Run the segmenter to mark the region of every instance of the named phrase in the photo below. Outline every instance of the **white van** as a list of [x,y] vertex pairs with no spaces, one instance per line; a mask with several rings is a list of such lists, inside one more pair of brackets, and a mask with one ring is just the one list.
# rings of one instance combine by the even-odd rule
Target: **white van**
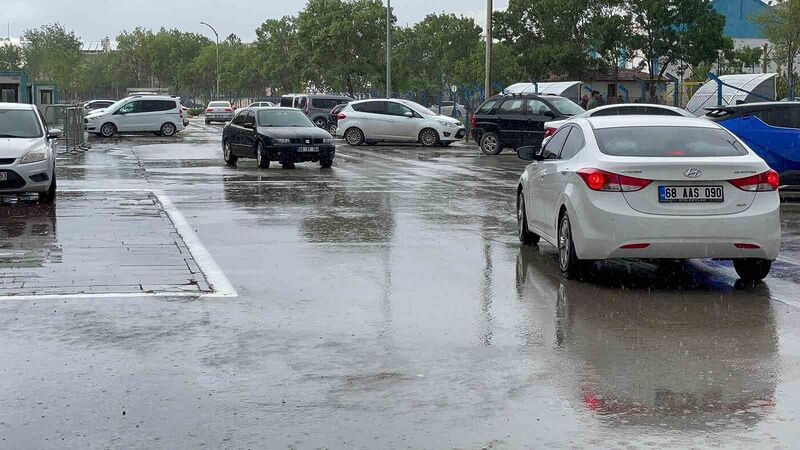
[[151,132],[158,135],[171,136],[184,129],[184,112],[180,103],[180,98],[172,96],[135,95],[118,101],[106,108],[89,114],[84,118],[85,130],[98,136],[105,137],[110,137],[118,133],[134,133]]

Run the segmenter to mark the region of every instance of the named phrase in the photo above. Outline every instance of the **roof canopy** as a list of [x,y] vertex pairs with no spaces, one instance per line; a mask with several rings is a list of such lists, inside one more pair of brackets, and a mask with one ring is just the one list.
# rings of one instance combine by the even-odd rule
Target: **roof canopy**
[[[758,102],[767,99],[774,100],[776,96],[775,73],[767,73],[765,74],[740,74],[719,76],[719,80],[728,85],[722,85],[722,101],[723,105]],[[705,115],[705,107],[717,106],[717,95],[718,83],[712,79],[699,88],[687,104],[686,109],[697,116]],[[744,89],[744,92],[735,88]]]
[[534,83],[517,83],[510,86],[505,89],[504,92],[510,94],[531,94],[538,93],[543,94],[562,95],[576,89],[579,90],[580,81],[566,81],[564,82],[538,82],[538,92],[537,87]]

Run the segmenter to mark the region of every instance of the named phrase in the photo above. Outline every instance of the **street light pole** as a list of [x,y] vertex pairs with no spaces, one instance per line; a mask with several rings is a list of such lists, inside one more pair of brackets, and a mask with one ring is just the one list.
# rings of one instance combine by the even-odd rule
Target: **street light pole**
[[485,77],[485,98],[490,98],[492,91],[492,57],[493,35],[492,17],[493,15],[493,4],[492,0],[487,0],[486,24],[485,28],[486,32],[486,44]]
[[391,7],[391,0],[387,0],[387,36],[386,43],[387,47],[386,60],[386,98],[391,98],[392,86],[392,52]]
[[219,36],[216,30],[209,24],[205,22],[200,22],[200,23],[209,27],[215,35],[216,41],[216,46],[215,44],[216,50],[216,95],[215,99],[219,101],[220,93],[220,70],[219,47]]

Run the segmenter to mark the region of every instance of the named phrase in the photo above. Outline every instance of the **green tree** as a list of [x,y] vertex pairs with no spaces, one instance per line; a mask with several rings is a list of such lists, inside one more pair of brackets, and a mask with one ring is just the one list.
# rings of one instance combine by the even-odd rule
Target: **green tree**
[[301,61],[299,47],[297,43],[297,30],[296,19],[290,16],[286,16],[280,19],[270,19],[264,22],[256,31],[257,36],[255,57],[258,64],[258,71],[261,78],[265,80],[266,86],[274,93],[287,93],[299,89],[303,82],[303,77],[300,67]]
[[590,6],[591,18],[587,27],[588,42],[595,57],[592,62],[593,68],[604,73],[612,73],[615,84],[618,77],[621,57],[627,60],[632,59],[631,18],[625,11],[621,0],[602,0]]
[[795,90],[795,62],[800,52],[800,0],[786,0],[774,7],[766,9],[762,14],[755,17],[754,21],[761,26],[764,36],[771,42],[775,49],[774,60],[785,62],[787,69],[786,73],[789,97],[794,100]]
[[649,97],[655,98],[655,80],[663,76],[670,64],[680,61],[693,65],[716,59],[719,51],[725,47],[722,31],[726,19],[714,11],[708,0],[626,0],[625,9],[631,16],[635,33],[632,34],[632,46],[643,58],[643,65],[648,68],[649,78]]
[[589,68],[588,35],[590,0],[565,1],[561,0],[510,0],[507,11],[495,13],[495,38],[512,48],[519,57],[521,69],[532,79],[541,79],[552,74],[564,74],[578,78]]
[[23,65],[23,52],[20,47],[9,43],[5,45],[0,46],[0,71],[16,71],[21,69]]
[[318,89],[345,92],[350,94],[384,86],[386,15],[386,10],[381,0],[309,0],[306,8],[299,13],[297,19],[297,42],[302,55],[303,78]]
[[27,30],[23,36],[27,44],[24,51],[25,67],[30,76],[35,80],[42,81],[52,81],[58,84],[64,93],[75,95],[77,88],[78,78],[76,68],[80,67],[83,56],[81,52],[81,42],[73,31],[67,31],[63,25],[58,23],[43,26],[39,28]]

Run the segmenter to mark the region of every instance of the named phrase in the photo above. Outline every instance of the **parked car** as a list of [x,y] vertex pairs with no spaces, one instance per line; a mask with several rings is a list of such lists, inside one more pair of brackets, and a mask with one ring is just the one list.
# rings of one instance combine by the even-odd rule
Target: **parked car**
[[429,109],[442,115],[458,118],[459,119],[466,116],[466,109],[464,105],[460,104],[455,104],[455,116],[453,112],[454,106],[454,102],[450,101],[442,101],[440,105],[431,105]]
[[297,162],[319,162],[321,167],[328,168],[332,166],[335,155],[335,140],[328,132],[317,127],[300,111],[290,108],[272,107],[270,108],[248,108],[240,110],[231,122],[224,127],[222,140],[224,161],[229,165],[235,165],[239,158],[255,158],[258,166],[265,169],[270,167],[270,161],[279,161],[284,168],[292,168]]
[[185,106],[181,105],[180,107],[183,114],[182,119],[183,117],[183,123],[184,127],[188,126],[190,122],[189,119],[189,110],[191,109]]
[[338,119],[339,113],[347,106],[347,102],[336,106],[330,111],[328,119],[328,129],[329,133],[335,137],[338,126]]
[[205,124],[207,125],[213,122],[229,122],[234,117],[234,110],[230,102],[226,101],[210,101],[206,108],[205,115]]
[[291,107],[303,110],[306,115],[317,126],[327,130],[329,125],[329,115],[331,110],[337,105],[353,101],[353,99],[345,96],[320,94],[292,94],[281,97],[281,107]]
[[567,98],[551,95],[523,94],[521,95],[501,95],[492,97],[487,100],[476,110],[471,120],[471,132],[474,139],[479,145],[483,153],[489,155],[498,155],[505,147],[514,149],[524,146],[541,146],[545,136],[544,123],[548,121],[566,119],[585,112],[582,108]]
[[705,117],[721,125],[732,132],[745,142],[754,152],[764,159],[771,168],[779,173],[783,184],[792,185],[800,185],[800,102],[760,102],[711,108]]
[[100,109],[104,109],[110,106],[116,102],[115,100],[92,100],[84,103],[83,107],[87,112],[94,111]]
[[518,149],[519,158],[536,161],[526,167],[519,181],[517,207],[519,239],[525,244],[534,244],[543,239],[558,248],[560,269],[567,278],[579,278],[592,261],[623,258],[667,259],[711,258],[732,260],[737,273],[744,280],[760,280],[766,277],[773,261],[777,258],[781,239],[780,202],[778,194],[779,176],[743,142],[719,125],[703,119],[665,116],[615,116],[577,119],[561,127],[544,148],[529,146]]
[[418,142],[427,147],[441,145],[446,146],[464,138],[466,133],[463,124],[459,121],[450,117],[439,115],[412,101],[397,99],[371,99],[349,103],[338,115],[337,135],[344,137],[349,145],[355,146],[371,141]]
[[249,105],[248,108],[265,107],[272,107],[277,106],[273,103],[268,101],[261,101],[259,102],[254,102]]
[[[696,117],[691,113],[684,109],[671,106],[655,104],[615,104],[601,106],[574,116],[571,119],[580,118],[625,115],[662,115],[673,116]],[[545,122],[544,126],[545,130],[545,138],[542,145],[545,145],[548,139],[554,134],[556,130],[570,119],[562,119]]]
[[158,135],[171,136],[184,129],[184,119],[186,115],[180,103],[180,98],[169,96],[137,96],[126,97],[103,110],[98,110],[87,115],[84,119],[84,126],[87,131],[98,136],[107,138],[119,133],[134,133],[151,132]]
[[39,110],[33,105],[13,103],[0,103],[0,194],[18,194],[37,193],[42,204],[55,202],[57,185],[56,178],[56,157],[52,144],[53,140],[61,136],[61,131],[56,129],[48,129],[46,120]]

